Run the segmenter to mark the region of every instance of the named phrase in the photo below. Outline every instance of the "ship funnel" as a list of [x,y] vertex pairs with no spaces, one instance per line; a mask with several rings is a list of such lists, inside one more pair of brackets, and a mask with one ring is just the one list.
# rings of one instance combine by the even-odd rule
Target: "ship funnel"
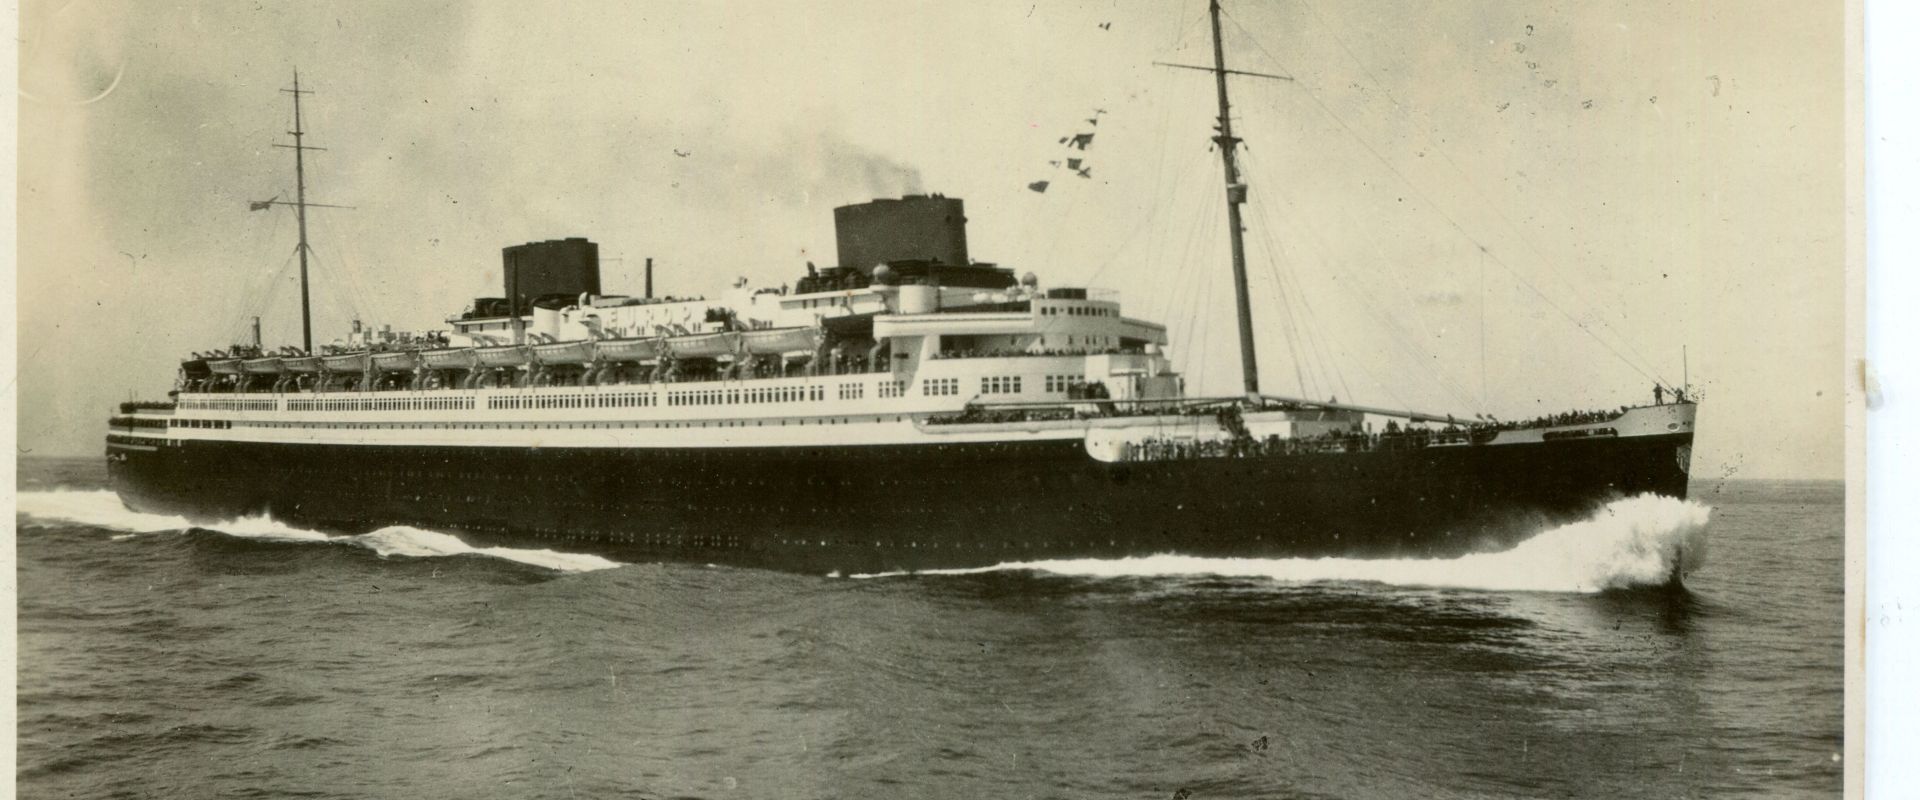
[[965,228],[966,220],[963,201],[957,198],[923,195],[908,195],[897,199],[877,199],[869,202],[835,208],[834,213],[839,265],[871,275],[877,265],[898,261],[921,261],[959,266],[970,265]]

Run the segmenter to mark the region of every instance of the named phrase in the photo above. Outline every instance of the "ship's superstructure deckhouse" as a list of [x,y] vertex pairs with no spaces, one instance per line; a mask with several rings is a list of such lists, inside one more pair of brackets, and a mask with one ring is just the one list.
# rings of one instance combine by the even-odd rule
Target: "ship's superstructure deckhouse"
[[[937,424],[968,408],[1004,407],[1006,419],[1085,418],[1141,404],[1168,408],[1183,396],[1182,378],[1168,364],[1164,326],[1124,315],[1116,296],[1095,289],[1041,286],[1035,277],[990,264],[942,260],[965,252],[964,209],[958,198],[909,196],[840,208],[836,215],[842,257],[874,262],[863,266],[813,267],[793,287],[752,287],[743,280],[713,299],[604,295],[575,289],[598,286],[597,248],[582,238],[506,247],[505,298],[479,298],[442,333],[412,336],[360,327],[319,354],[223,354],[184,362],[169,428],[173,437],[378,444],[435,443],[677,447],[791,443],[900,443],[963,433]],[[1332,411],[1308,416],[1350,419]]]
[[1368,412],[1446,426],[1434,436],[1422,431],[1420,445],[1521,443],[1555,437],[1667,432],[1668,410],[1558,420],[1558,425],[1471,426],[1431,415],[1275,398],[1190,398],[1168,358],[1165,326],[1126,316],[1112,293],[1076,287],[1049,287],[994,264],[944,262],[943,257],[966,258],[964,207],[957,198],[909,195],[836,209],[841,260],[870,266],[813,267],[791,287],[753,287],[742,279],[715,298],[653,297],[651,267],[645,296],[600,295],[597,247],[585,239],[552,240],[504,248],[505,297],[476,298],[467,312],[449,319],[450,332],[414,335],[360,327],[319,354],[226,353],[183,362],[174,403],[115,417],[109,449],[164,447],[199,441],[420,446],[643,448],[888,445],[1029,440],[1081,440],[1087,456],[1107,462],[1225,452],[1236,443],[1334,450],[1381,443],[1364,435]]

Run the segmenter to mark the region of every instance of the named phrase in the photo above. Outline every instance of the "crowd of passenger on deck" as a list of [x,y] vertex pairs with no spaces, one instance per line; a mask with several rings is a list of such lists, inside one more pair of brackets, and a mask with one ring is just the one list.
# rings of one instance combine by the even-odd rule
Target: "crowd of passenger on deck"
[[1121,459],[1127,461],[1148,461],[1199,458],[1251,458],[1309,453],[1347,453],[1400,448],[1418,448],[1453,439],[1464,439],[1464,432],[1457,428],[1439,430],[1413,427],[1402,428],[1390,421],[1387,429],[1377,432],[1355,430],[1333,431],[1310,437],[1283,437],[1276,435],[1259,438],[1243,435],[1217,439],[1194,439],[1162,436],[1124,444]]
[[[1172,405],[1150,402],[1118,406],[988,408],[969,406],[958,413],[929,418],[928,424],[978,424],[1083,419],[1106,416],[1212,416],[1225,436],[1208,439],[1164,435],[1123,445],[1122,460],[1137,461],[1224,457],[1256,457],[1302,453],[1363,452],[1386,448],[1417,448],[1440,444],[1459,444],[1488,441],[1497,431],[1560,426],[1589,425],[1614,419],[1629,410],[1624,406],[1617,410],[1572,411],[1520,421],[1477,421],[1403,425],[1399,420],[1388,420],[1380,430],[1348,429],[1301,437],[1253,436],[1246,426],[1243,409],[1236,405]],[[1308,410],[1310,405],[1284,401],[1270,401],[1257,410]]]
[[1468,425],[1469,429],[1476,431],[1509,430],[1518,430],[1570,425],[1591,424],[1616,419],[1627,411],[1628,407],[1623,405],[1617,409],[1601,410],[1578,410],[1520,420],[1480,420]]

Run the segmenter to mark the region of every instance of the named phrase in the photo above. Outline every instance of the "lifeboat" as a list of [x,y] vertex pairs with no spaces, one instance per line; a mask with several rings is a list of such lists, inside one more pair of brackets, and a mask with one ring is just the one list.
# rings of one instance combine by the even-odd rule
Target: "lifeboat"
[[678,337],[672,337],[665,340],[666,347],[676,358],[712,358],[735,354],[741,334],[728,332]]
[[283,367],[289,372],[304,374],[318,373],[321,369],[321,358],[313,356],[282,358]]
[[324,356],[321,360],[325,370],[330,373],[357,373],[364,372],[369,362],[369,353],[363,352]]
[[417,351],[374,352],[371,357],[373,365],[376,370],[388,372],[411,371],[415,370],[419,364],[419,359]]
[[478,359],[473,349],[467,348],[451,348],[434,350],[420,351],[419,355],[425,366],[431,369],[471,369],[478,365]]
[[640,362],[656,360],[663,351],[662,340],[657,338],[603,339],[592,344],[600,361],[613,362]]
[[240,359],[219,359],[207,361],[207,366],[212,373],[218,375],[237,375],[242,372]]
[[531,348],[536,359],[543,365],[584,365],[592,362],[594,357],[593,343],[588,341],[574,341],[557,343],[532,345]]
[[473,351],[480,365],[488,367],[524,367],[530,362],[529,348],[519,345],[507,345],[503,346],[474,348]]
[[241,367],[243,372],[252,375],[280,374],[283,372],[282,359],[278,357],[266,357],[262,358],[242,360]]
[[798,352],[812,352],[819,346],[819,330],[813,327],[791,327],[747,331],[740,334],[749,353],[756,355],[774,355]]

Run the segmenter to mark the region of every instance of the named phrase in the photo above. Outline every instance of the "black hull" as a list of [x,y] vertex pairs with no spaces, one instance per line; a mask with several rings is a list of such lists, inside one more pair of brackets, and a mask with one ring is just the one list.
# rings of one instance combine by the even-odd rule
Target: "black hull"
[[1583,515],[1608,500],[1647,492],[1685,497],[1687,434],[1520,444],[1112,464],[1089,459],[1078,440],[1022,443],[675,450],[344,446],[189,441],[152,448],[110,447],[112,486],[132,509],[214,521],[264,513],[290,524],[347,534],[400,524],[456,533],[472,542],[603,554],[622,561],[693,561],[823,573],[970,567],[1064,557],[1106,558],[1164,553],[1249,557],[1442,557],[1509,546],[1544,525]]

